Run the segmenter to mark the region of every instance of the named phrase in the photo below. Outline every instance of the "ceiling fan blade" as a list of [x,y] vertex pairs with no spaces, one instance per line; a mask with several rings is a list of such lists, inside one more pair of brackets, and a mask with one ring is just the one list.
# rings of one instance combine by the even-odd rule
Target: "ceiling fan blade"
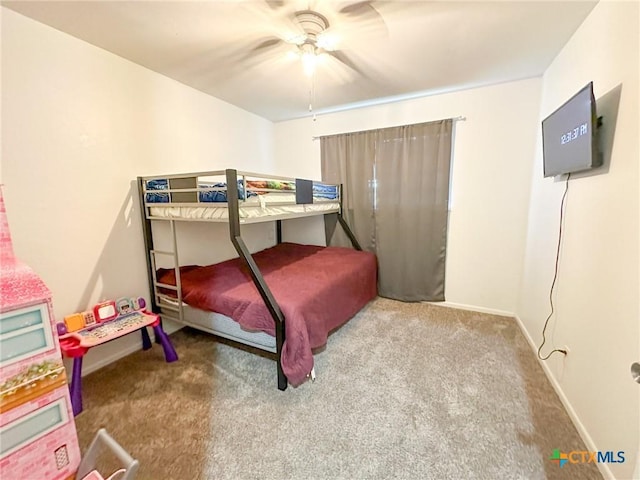
[[265,3],[273,10],[277,10],[281,8],[285,5],[285,1],[283,0],[264,0]]
[[382,16],[372,4],[372,0],[367,0],[361,1],[346,6],[339,10],[339,13],[351,17],[370,22],[380,28],[382,28],[387,31],[386,23]]
[[371,0],[365,0],[356,2],[346,6],[339,10],[339,13],[350,15],[380,15],[377,11],[371,4]]
[[275,37],[271,37],[260,41],[252,47],[247,49],[246,52],[240,59],[241,62],[268,54],[274,50],[282,44],[286,43],[282,39]]
[[363,70],[357,66],[355,62],[345,53],[336,49],[335,51],[327,51],[323,52],[326,53],[345,65],[358,74],[362,76],[366,76]]
[[299,26],[295,21],[295,10],[291,2],[284,0],[263,0],[259,1],[238,1],[238,6],[255,17],[248,33],[259,31],[267,31],[275,37],[285,38],[291,36],[299,31]]
[[282,39],[276,37],[268,39],[261,42],[250,50],[253,53],[260,53],[261,51],[275,47],[284,42]]

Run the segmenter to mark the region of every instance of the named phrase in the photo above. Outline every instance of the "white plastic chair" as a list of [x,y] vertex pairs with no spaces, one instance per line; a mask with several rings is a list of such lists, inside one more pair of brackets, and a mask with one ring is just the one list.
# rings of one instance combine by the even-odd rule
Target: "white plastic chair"
[[[76,476],[76,480],[133,480],[137,472],[139,465],[138,460],[134,458],[125,450],[102,428],[96,434],[80,463]],[[121,468],[105,478],[96,469],[96,461],[105,447],[109,449],[118,459],[121,463]]]

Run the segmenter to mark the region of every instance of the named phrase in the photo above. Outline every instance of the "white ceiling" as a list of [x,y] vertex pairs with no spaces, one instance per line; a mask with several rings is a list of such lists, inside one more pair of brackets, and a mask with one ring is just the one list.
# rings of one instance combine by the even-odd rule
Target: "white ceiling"
[[[309,114],[310,98],[316,113],[371,103],[521,79],[541,75],[595,5],[596,1],[399,1],[359,1],[236,0],[197,1],[1,1],[4,6],[239,107],[274,121],[298,118]],[[325,54],[312,81],[305,76],[299,59],[286,53],[296,48],[283,42],[254,54],[250,51],[269,38],[285,35],[292,29],[291,14],[309,8],[319,12],[328,19],[339,50],[350,58],[353,69]],[[354,16],[339,11],[346,9],[370,14]],[[384,22],[371,9],[375,8]]]

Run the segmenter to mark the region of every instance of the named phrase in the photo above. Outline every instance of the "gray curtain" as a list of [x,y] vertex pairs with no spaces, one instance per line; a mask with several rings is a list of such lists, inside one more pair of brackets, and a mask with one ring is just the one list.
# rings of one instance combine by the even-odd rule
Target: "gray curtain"
[[[444,301],[447,220],[448,215],[449,181],[453,120],[448,120],[325,137],[321,138],[321,153],[323,181],[342,183],[345,195],[345,218],[364,248],[377,254],[379,268],[379,295],[405,301]],[[328,245],[351,245],[339,228],[327,220]]]
[[[322,176],[324,182],[342,184],[343,188],[343,216],[364,250],[375,251],[374,197],[375,193],[373,186],[374,179],[375,137],[375,132],[358,132],[321,138],[321,154]],[[351,247],[351,243],[341,227],[336,227],[337,215],[325,217],[325,227],[327,239],[327,245]]]

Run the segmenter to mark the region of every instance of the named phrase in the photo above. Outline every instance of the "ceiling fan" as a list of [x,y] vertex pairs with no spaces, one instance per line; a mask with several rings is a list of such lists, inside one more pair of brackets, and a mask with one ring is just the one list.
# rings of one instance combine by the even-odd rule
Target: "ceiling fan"
[[251,48],[247,57],[259,55],[283,46],[289,47],[288,53],[295,53],[301,59],[304,71],[307,76],[313,76],[317,61],[321,56],[326,55],[331,57],[358,74],[364,76],[364,71],[351,56],[339,48],[337,38],[342,34],[340,27],[351,32],[357,31],[361,34],[365,31],[372,33],[372,27],[378,35],[387,35],[386,25],[381,15],[374,6],[374,0],[369,0],[348,3],[335,11],[330,12],[336,21],[336,25],[331,25],[328,17],[318,11],[312,9],[308,3],[306,8],[298,10],[293,2],[288,2],[281,0],[264,0],[270,9],[278,14],[285,10],[283,19],[287,22],[280,22],[283,31],[271,37],[260,39],[258,44]]

